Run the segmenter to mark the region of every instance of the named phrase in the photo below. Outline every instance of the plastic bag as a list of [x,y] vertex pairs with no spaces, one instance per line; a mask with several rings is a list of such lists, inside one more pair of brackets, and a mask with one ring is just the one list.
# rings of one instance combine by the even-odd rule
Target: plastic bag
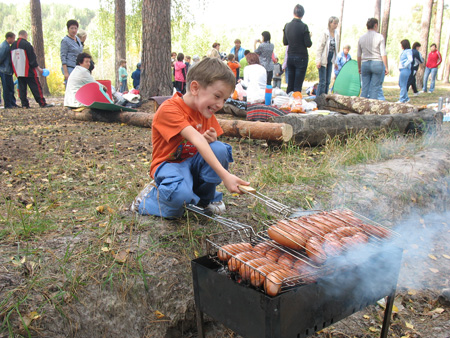
[[246,92],[240,83],[238,83],[235,88],[235,92],[237,92],[237,99],[241,101],[242,101],[245,96],[247,96],[247,94]]
[[293,113],[305,113],[305,109],[303,107],[302,96],[301,92],[294,92],[292,95],[292,101],[290,107],[290,111]]

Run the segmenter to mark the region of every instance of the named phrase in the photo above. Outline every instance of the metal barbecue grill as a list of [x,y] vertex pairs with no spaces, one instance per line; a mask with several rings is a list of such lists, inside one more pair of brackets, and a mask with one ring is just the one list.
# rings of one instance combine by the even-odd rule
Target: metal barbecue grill
[[[272,240],[267,231],[280,220],[266,222],[263,230],[257,233],[249,226],[223,217],[205,214],[202,210],[192,206],[186,207],[224,225],[231,230],[207,237],[207,255],[192,261],[193,280],[199,337],[204,337],[203,322],[203,313],[207,314],[245,338],[291,338],[299,338],[306,337],[364,308],[382,298],[387,296],[386,308],[380,337],[387,337],[402,253],[401,249],[392,246],[386,251],[384,236],[387,229],[349,210],[319,211],[307,211],[302,217],[287,218],[294,210],[271,199],[267,205],[283,215],[282,219],[292,222],[297,226],[326,221],[336,225],[350,225],[361,228],[365,224],[370,230],[370,241],[366,243],[367,253],[356,261],[346,260],[344,264],[340,263],[340,257],[329,255],[324,263],[319,260],[303,246],[301,251],[283,246]],[[226,246],[235,243],[244,243],[253,247],[263,243],[280,253],[291,257],[303,267],[297,274],[284,275],[275,282],[276,295],[270,296],[266,289],[268,278],[268,274],[230,250]],[[265,203],[265,196],[250,190],[249,192]],[[343,247],[342,253],[350,252],[353,248]],[[228,262],[223,262],[223,256],[229,257]],[[371,281],[370,285],[365,284],[364,280]],[[390,232],[390,236],[396,236],[395,232]],[[381,229],[379,234],[373,229]]]

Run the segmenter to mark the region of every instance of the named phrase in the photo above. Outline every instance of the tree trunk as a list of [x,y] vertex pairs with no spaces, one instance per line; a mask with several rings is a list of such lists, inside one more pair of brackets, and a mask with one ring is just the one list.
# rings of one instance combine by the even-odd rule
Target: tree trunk
[[442,26],[443,20],[444,4],[444,0],[438,0],[437,3],[436,14],[436,18],[434,34],[434,42],[435,42],[437,46],[437,50],[440,50],[440,45]]
[[126,23],[125,4],[125,0],[115,0],[115,70],[116,78],[115,85],[117,90],[120,86],[120,80],[118,76],[118,70],[120,66],[120,60],[126,60]]
[[173,87],[171,77],[170,55],[171,53],[171,18],[170,14],[171,6],[171,0],[165,0],[155,1],[147,0],[143,0],[142,9],[142,67],[140,87],[140,93],[143,100],[147,100],[153,96],[165,96],[172,95]]
[[338,49],[336,49],[339,53],[341,44],[342,36],[342,28],[343,20],[344,6],[345,0],[342,0],[341,3],[340,15],[339,20],[339,35],[340,39],[336,48]]
[[383,36],[385,41],[386,47],[387,45],[387,39],[389,24],[390,14],[391,0],[385,0],[384,3],[384,8],[382,25],[382,29],[381,33]]
[[446,83],[448,83],[449,73],[448,75],[446,63],[447,65],[449,47],[450,41],[450,25],[449,27],[448,34],[445,40],[445,46],[442,53],[441,54],[443,58],[442,64],[438,71],[438,79],[442,80]]
[[423,0],[422,20],[421,27],[421,39],[420,37],[421,48],[424,58],[424,63],[420,64],[416,76],[416,82],[418,88],[423,88],[423,80],[424,72],[426,65],[428,54],[428,41],[432,14],[433,0]]
[[381,24],[381,0],[375,0],[374,17],[375,18],[377,19],[379,23],[379,27],[378,31],[379,31]]
[[[33,42],[33,46],[36,54],[38,64],[41,68],[45,69],[45,57],[43,37],[42,21],[41,12],[41,7],[40,0],[30,0],[31,24],[31,30]],[[40,81],[43,91],[44,96],[50,95],[49,90],[47,83],[46,77],[40,76]]]
[[445,65],[444,76],[443,81],[444,79],[444,83],[450,83],[450,57],[447,57],[447,61]]

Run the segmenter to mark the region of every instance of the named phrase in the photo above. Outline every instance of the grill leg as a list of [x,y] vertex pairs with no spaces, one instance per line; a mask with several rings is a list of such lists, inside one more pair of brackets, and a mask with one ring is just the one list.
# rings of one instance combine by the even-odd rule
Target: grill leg
[[389,330],[392,312],[393,307],[395,298],[395,288],[390,295],[387,298],[386,306],[384,316],[382,328],[380,336],[380,338],[387,338]]
[[198,337],[201,338],[205,338],[204,331],[204,327],[203,312],[198,309],[200,308],[196,307],[196,319],[197,323]]

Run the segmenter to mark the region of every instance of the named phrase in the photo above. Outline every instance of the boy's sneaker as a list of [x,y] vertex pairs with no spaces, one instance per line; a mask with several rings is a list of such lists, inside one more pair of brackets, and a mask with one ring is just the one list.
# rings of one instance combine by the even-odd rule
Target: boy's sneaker
[[153,180],[148,184],[144,187],[144,188],[133,201],[130,207],[130,211],[134,212],[138,212],[139,205],[140,205],[142,201],[145,197],[151,190],[151,189],[156,188],[156,185],[154,180]]
[[210,202],[205,208],[205,210],[208,210],[215,214],[219,215],[225,213],[226,209],[226,207],[223,201],[218,201],[216,202]]
[[415,92],[417,93],[414,93],[414,96],[419,96],[419,92]]

